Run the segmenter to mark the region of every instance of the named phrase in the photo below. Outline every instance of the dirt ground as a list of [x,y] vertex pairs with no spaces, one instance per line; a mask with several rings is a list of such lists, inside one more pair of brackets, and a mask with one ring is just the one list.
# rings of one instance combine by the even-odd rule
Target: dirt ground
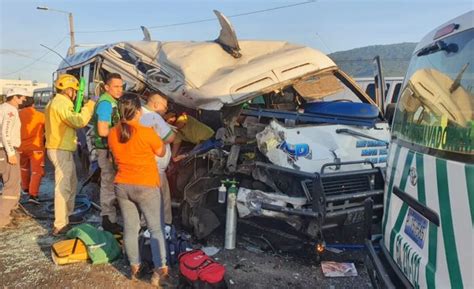
[[[217,247],[219,251],[214,258],[226,266],[226,278],[229,288],[371,288],[370,281],[363,264],[364,256],[363,251],[349,251],[337,254],[327,251],[322,255],[322,260],[345,262],[354,262],[358,273],[358,277],[330,278],[324,277],[316,257],[313,244],[292,235],[284,225],[271,224],[272,229],[268,230],[268,223],[259,221],[255,222],[245,220],[238,224],[237,248],[233,250],[223,250],[223,228],[219,228],[205,243],[193,242],[194,246]],[[14,227],[0,231],[0,288],[150,288],[149,282],[150,274],[145,274],[140,281],[135,283],[128,280],[128,267],[124,258],[108,265],[92,265],[88,263],[81,263],[59,266],[53,263],[51,257],[51,245],[60,239],[50,236],[52,223],[44,209],[49,203],[44,203],[40,206],[25,204],[25,208],[40,219],[23,214],[16,218]],[[361,228],[337,229],[327,233],[327,243],[353,243],[360,239]],[[53,189],[53,176],[49,167],[41,188],[42,198],[51,197]],[[99,212],[92,209],[85,218],[87,222],[97,226],[100,222]],[[99,189],[94,185],[88,185],[84,191],[88,194]],[[175,274],[178,268],[173,268]]]

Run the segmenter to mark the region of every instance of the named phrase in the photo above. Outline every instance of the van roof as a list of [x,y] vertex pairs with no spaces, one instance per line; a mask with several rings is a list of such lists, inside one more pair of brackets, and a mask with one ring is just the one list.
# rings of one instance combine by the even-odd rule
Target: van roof
[[416,54],[419,50],[440,39],[440,38],[435,40],[433,39],[436,34],[441,28],[445,27],[450,24],[459,24],[459,28],[455,30],[456,31],[448,35],[453,35],[472,28],[474,27],[474,9],[468,12],[448,21],[445,23],[439,26],[426,35],[418,44],[415,49],[413,54]]

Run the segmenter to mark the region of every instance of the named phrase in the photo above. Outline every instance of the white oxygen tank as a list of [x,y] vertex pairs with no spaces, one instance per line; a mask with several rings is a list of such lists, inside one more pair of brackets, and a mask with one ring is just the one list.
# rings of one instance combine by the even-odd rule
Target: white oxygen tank
[[232,184],[228,190],[227,201],[226,221],[225,234],[225,249],[231,250],[235,249],[236,241],[237,217],[236,204],[237,194],[238,190],[236,186],[237,182],[234,180],[230,182]]

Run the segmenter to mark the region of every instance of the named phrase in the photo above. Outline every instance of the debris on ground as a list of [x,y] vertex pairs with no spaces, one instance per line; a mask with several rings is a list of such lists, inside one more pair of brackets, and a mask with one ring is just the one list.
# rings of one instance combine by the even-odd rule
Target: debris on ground
[[219,248],[212,246],[207,246],[209,247],[204,247],[200,249],[205,253],[205,254],[209,256],[213,256],[217,254],[220,250]]
[[[316,259],[314,248],[310,243],[290,233],[285,227],[259,225],[255,222],[246,220],[238,224],[237,245],[234,250],[222,250],[224,235],[223,227],[212,235],[200,246],[221,249],[212,256],[226,267],[226,279],[230,288],[242,288],[246,289],[257,288],[267,289],[280,288],[348,288],[370,288],[369,277],[362,263],[364,256],[362,251],[345,251],[339,254],[328,251],[323,254],[321,259],[342,262],[353,259],[359,276],[347,278],[325,278]],[[128,279],[129,267],[126,260],[122,258],[112,263],[94,266],[89,263],[79,263],[56,267],[51,258],[51,245],[62,239],[50,235],[52,220],[43,208],[43,204],[39,206],[25,204],[25,209],[36,218],[31,217],[19,210],[12,227],[0,231],[0,288],[132,288],[150,288],[149,280],[152,273],[144,274],[139,282],[133,282]],[[327,239],[337,239],[346,242],[352,242],[361,228],[354,228],[354,230],[343,234],[338,229],[327,233]],[[48,167],[41,188],[41,192],[51,192],[43,197],[52,197],[54,173]],[[100,222],[99,212],[91,209],[85,217],[88,223],[96,224]],[[95,184],[89,184],[81,193],[93,196],[92,192],[99,190]],[[177,266],[171,268],[174,273],[178,271]],[[249,250],[249,245],[255,247]]]
[[321,268],[323,273],[325,277],[354,277],[358,275],[354,263],[347,263],[328,261],[322,261],[321,264]]

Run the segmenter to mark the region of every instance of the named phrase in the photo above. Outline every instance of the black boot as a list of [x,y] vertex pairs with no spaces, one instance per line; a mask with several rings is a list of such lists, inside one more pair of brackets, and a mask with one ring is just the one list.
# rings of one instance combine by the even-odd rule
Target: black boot
[[102,217],[102,228],[106,231],[108,231],[112,233],[113,234],[118,234],[122,233],[123,229],[123,227],[116,223],[112,223],[109,219],[109,216],[106,215]]

